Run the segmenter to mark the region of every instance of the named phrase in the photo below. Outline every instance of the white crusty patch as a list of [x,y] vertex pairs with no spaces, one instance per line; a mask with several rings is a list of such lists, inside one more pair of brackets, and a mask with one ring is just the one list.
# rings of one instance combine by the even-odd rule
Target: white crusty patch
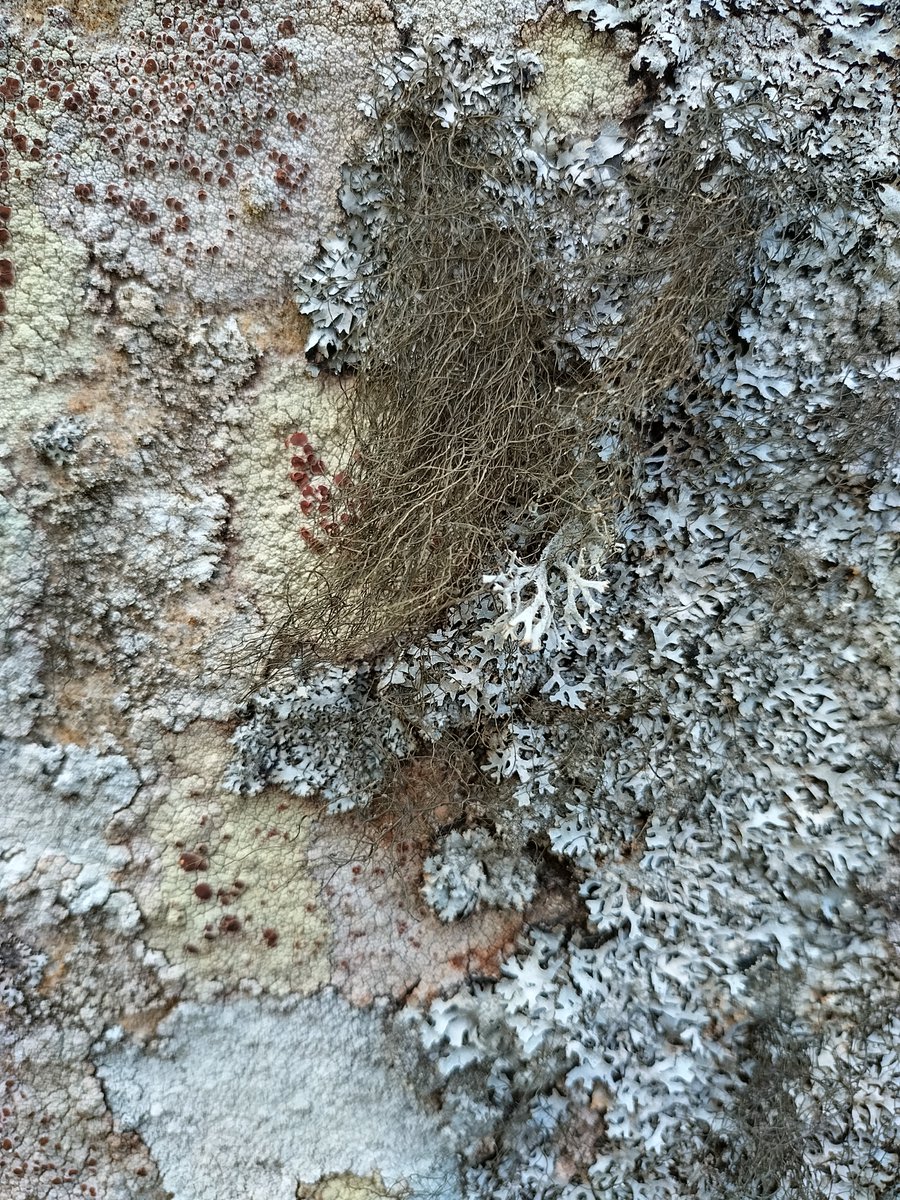
[[122,1128],[136,1130],[147,1143],[174,1200],[217,1200],[237,1194],[252,1200],[293,1200],[298,1186],[341,1171],[363,1176],[378,1172],[388,1188],[406,1188],[411,1199],[452,1200],[459,1195],[450,1142],[394,1060],[400,1056],[376,1013],[356,1010],[329,991],[302,1001],[267,1002],[256,998],[210,1005],[182,1004],[160,1026],[158,1043],[144,1051],[122,1042],[122,1030],[110,1030],[94,1055],[114,1117]]

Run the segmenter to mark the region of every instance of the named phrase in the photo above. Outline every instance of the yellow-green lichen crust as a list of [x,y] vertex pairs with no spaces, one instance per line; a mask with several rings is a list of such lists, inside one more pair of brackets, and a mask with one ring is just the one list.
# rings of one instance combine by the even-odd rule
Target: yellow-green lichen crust
[[182,969],[188,990],[204,996],[238,988],[278,995],[307,995],[328,981],[330,936],[329,920],[318,904],[318,887],[306,871],[306,847],[314,812],[311,806],[271,790],[255,798],[239,797],[223,792],[220,785],[229,753],[217,728],[198,721],[177,740],[177,758],[166,794],[154,806],[149,817],[149,837],[155,869],[139,886],[138,898],[147,924],[145,936],[151,948],[162,951],[169,963]]

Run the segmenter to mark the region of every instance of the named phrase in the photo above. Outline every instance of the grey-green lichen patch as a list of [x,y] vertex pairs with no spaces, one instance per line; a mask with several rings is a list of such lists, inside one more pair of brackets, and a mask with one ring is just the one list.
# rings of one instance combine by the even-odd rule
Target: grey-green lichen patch
[[[0,736],[24,736],[30,731],[38,712],[42,688],[40,678],[42,653],[27,618],[41,591],[43,569],[27,516],[17,504],[0,494],[0,588],[2,619],[0,640]],[[13,477],[0,465],[0,484],[9,487]],[[4,457],[0,447],[0,458]]]
[[51,421],[63,411],[70,388],[67,377],[91,373],[101,348],[93,329],[93,320],[83,309],[87,280],[88,252],[81,243],[49,226],[33,203],[13,204],[9,221],[11,257],[15,270],[14,285],[5,292],[7,310],[0,345],[0,434],[8,437],[33,423]]
[[127,1040],[121,1028],[110,1028],[93,1053],[109,1104],[121,1129],[137,1131],[148,1145],[174,1200],[221,1200],[236,1193],[257,1200],[295,1200],[299,1185],[311,1185],[335,1175],[381,1177],[389,1194],[406,1193],[416,1200],[451,1200],[460,1195],[449,1135],[425,1100],[430,1080],[418,1076],[413,1055],[396,1029],[388,1030],[377,1013],[356,1011],[330,991],[302,1000],[248,999],[230,1003],[181,1005],[160,1025],[158,1039],[142,1049]]
[[28,893],[46,893],[50,901],[60,901],[63,911],[81,914],[110,905],[125,930],[133,928],[136,912],[129,896],[116,888],[115,872],[127,864],[131,856],[126,845],[112,843],[106,836],[107,825],[131,804],[139,785],[139,777],[126,757],[72,745],[9,744],[0,745],[0,769],[3,779],[4,804],[0,810],[0,893],[6,901]]
[[306,868],[306,852],[313,811],[309,806],[273,791],[249,800],[228,795],[219,788],[226,759],[223,741],[214,726],[197,722],[177,740],[178,760],[150,803],[147,850],[154,867],[135,887],[145,921],[148,945],[163,952],[169,962],[180,967],[190,994],[209,996],[244,986],[277,994],[310,994],[328,980],[330,935],[328,916],[319,905],[317,885]]
[[[897,836],[896,758],[878,751],[869,722],[896,716],[888,666],[897,646],[897,612],[890,593],[900,496],[876,455],[881,430],[870,419],[856,469],[837,453],[828,416],[850,383],[879,405],[883,398],[866,380],[896,380],[895,338],[859,346],[859,317],[872,292],[873,186],[896,166],[859,153],[863,137],[882,153],[889,132],[882,70],[870,72],[871,110],[859,121],[847,106],[829,129],[817,128],[843,101],[856,67],[833,76],[834,104],[817,111],[797,76],[771,99],[794,105],[791,130],[767,129],[762,147],[728,137],[720,156],[732,156],[741,192],[766,179],[774,212],[785,202],[777,181],[795,162],[797,124],[820,140],[802,169],[834,200],[858,186],[853,216],[842,206],[805,223],[781,213],[762,239],[734,323],[706,333],[704,361],[685,365],[684,388],[650,388],[660,426],[636,460],[632,493],[605,579],[590,571],[590,547],[561,538],[485,580],[493,590],[403,651],[353,673],[320,670],[283,689],[261,694],[236,739],[249,769],[240,783],[251,793],[271,777],[308,798],[314,771],[328,783],[333,809],[358,800],[383,762],[374,754],[368,778],[348,778],[360,745],[358,728],[328,719],[373,696],[416,718],[433,739],[465,729],[484,769],[515,796],[518,821],[547,852],[535,869],[565,870],[565,886],[584,900],[582,919],[554,927],[535,921],[495,984],[469,980],[431,1004],[422,1032],[450,1080],[443,1100],[456,1119],[490,1104],[490,1151],[469,1157],[467,1196],[513,1199],[629,1196],[724,1195],[729,1180],[702,1176],[730,1164],[711,1137],[755,1069],[747,1025],[764,1020],[770,986],[799,989],[792,1018],[841,1038],[862,991],[894,996],[897,984],[877,907],[865,912],[858,893],[882,878]],[[835,1125],[842,1147],[824,1147],[815,1127],[794,1155],[802,1171],[818,1175],[816,1191],[887,1197],[897,1176],[895,1121],[897,1031],[891,1006],[853,1066],[863,1084]],[[711,103],[707,21],[687,31],[684,9],[643,4],[640,25],[659,23],[670,58],[635,57],[675,82],[636,133],[652,156],[681,136],[685,185],[669,188],[665,167],[647,181],[660,194],[660,252],[669,252],[669,199],[677,195],[702,214],[707,206],[711,146],[688,113]],[[620,379],[640,364],[626,304],[643,286],[625,271],[586,325],[585,354],[594,364],[625,349]],[[334,325],[332,294],[347,296],[356,242],[316,278],[324,343]],[[756,25],[731,42],[732,20],[721,28],[729,75],[759,54]],[[767,62],[712,120],[737,135]],[[674,202],[674,237],[691,286],[704,240],[680,222]],[[610,4],[580,4],[601,31],[633,20]],[[625,180],[611,169],[601,185],[644,221]],[[770,152],[780,164],[773,176],[741,175],[736,164]],[[818,65],[822,46],[848,36],[838,20],[807,48]],[[396,90],[419,66],[413,48],[398,60]],[[714,206],[708,238],[728,237],[731,222]],[[435,116],[450,125],[463,107],[445,94]],[[594,354],[606,319],[624,339]],[[662,344],[678,320],[668,302],[660,305]],[[616,455],[622,428],[599,442],[604,463]],[[878,42],[869,28],[851,52],[854,63]],[[791,1190],[768,1171],[753,1191]],[[692,35],[697,57],[681,75],[682,48]],[[871,173],[845,180],[850,159]],[[868,1187],[868,1165],[878,1163],[879,1187]],[[461,855],[464,873],[485,865]],[[816,1094],[796,1098],[820,1113]],[[433,896],[443,906],[465,890]],[[539,171],[553,169],[528,146]]]

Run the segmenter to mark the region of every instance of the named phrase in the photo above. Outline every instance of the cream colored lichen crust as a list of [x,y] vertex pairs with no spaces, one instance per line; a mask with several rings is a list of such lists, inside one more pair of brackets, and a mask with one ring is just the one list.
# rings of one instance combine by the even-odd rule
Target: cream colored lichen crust
[[182,968],[187,992],[206,999],[222,991],[262,991],[275,995],[307,995],[317,990],[328,979],[329,922],[318,902],[318,888],[306,872],[306,848],[314,808],[272,789],[253,799],[223,793],[220,785],[229,753],[216,727],[198,721],[176,739],[175,760],[165,790],[148,815],[149,853],[154,866],[138,887],[139,902],[147,924],[146,939],[151,948],[162,951],[169,963]]
[[551,124],[560,130],[578,137],[595,137],[604,123],[627,115],[639,101],[642,93],[641,85],[629,83],[629,62],[637,45],[633,35],[625,31],[593,33],[587,24],[576,17],[550,9],[539,21],[526,24],[522,32],[522,45],[537,55],[544,67],[544,74],[529,95],[529,106],[546,114]]
[[48,423],[64,412],[71,388],[70,377],[89,375],[102,349],[93,331],[93,321],[83,310],[88,254],[87,249],[80,243],[49,228],[36,205],[27,202],[12,205],[9,222],[15,283],[5,294],[7,309],[0,338],[0,379],[3,385],[0,406],[0,438],[17,440],[40,424]]
[[295,578],[307,554],[299,532],[303,521],[299,506],[300,494],[290,480],[292,451],[285,444],[288,434],[304,430],[324,454],[330,442],[334,420],[334,384],[310,375],[301,353],[285,353],[284,344],[275,340],[286,337],[248,316],[246,322],[248,338],[261,349],[259,367],[250,396],[251,407],[234,441],[224,486],[234,498],[233,531],[239,550],[237,562],[244,594],[251,597],[264,627],[280,621],[286,616],[286,579]]
[[313,1184],[299,1183],[296,1194],[297,1200],[401,1200],[405,1193],[394,1189],[388,1189],[377,1174],[365,1177],[346,1172],[328,1176]]

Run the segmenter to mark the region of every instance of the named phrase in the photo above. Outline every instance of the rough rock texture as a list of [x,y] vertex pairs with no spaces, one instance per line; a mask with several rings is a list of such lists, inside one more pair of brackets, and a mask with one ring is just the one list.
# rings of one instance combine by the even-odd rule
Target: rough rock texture
[[[6,0],[0,9],[0,1189],[3,1200],[292,1200],[392,1197],[719,1197],[729,1193],[714,1164],[753,1135],[740,1101],[756,1077],[750,1028],[767,1019],[815,1060],[806,1082],[781,1089],[800,1114],[792,1152],[806,1174],[783,1194],[890,1200],[900,1174],[897,871],[900,473],[889,436],[896,425],[900,203],[896,6],[869,1],[593,3],[184,0]],[[290,618],[283,567],[303,560],[286,439],[296,429],[334,437],[335,379],[308,366],[307,345],[349,347],[366,313],[355,270],[377,259],[377,166],[362,196],[341,176],[371,127],[363,103],[394,69],[399,92],[438,62],[457,111],[498,104],[522,139],[521,190],[597,188],[599,213],[613,222],[627,163],[648,161],[710,98],[739,114],[751,107],[780,172],[800,181],[754,247],[752,284],[700,348],[691,381],[653,398],[645,460],[603,568],[578,553],[493,567],[482,591],[425,643],[362,667],[270,662],[271,631]],[[609,291],[570,338],[593,371],[614,362],[627,295]],[[439,751],[450,735],[477,741],[474,769],[496,807],[469,809]],[[408,759],[394,796],[416,812],[404,824],[375,804],[387,774],[382,741]],[[480,66],[462,69],[444,33],[488,46]],[[360,710],[383,735],[372,758],[353,739]],[[738,130],[721,157],[732,168],[745,152]]]

